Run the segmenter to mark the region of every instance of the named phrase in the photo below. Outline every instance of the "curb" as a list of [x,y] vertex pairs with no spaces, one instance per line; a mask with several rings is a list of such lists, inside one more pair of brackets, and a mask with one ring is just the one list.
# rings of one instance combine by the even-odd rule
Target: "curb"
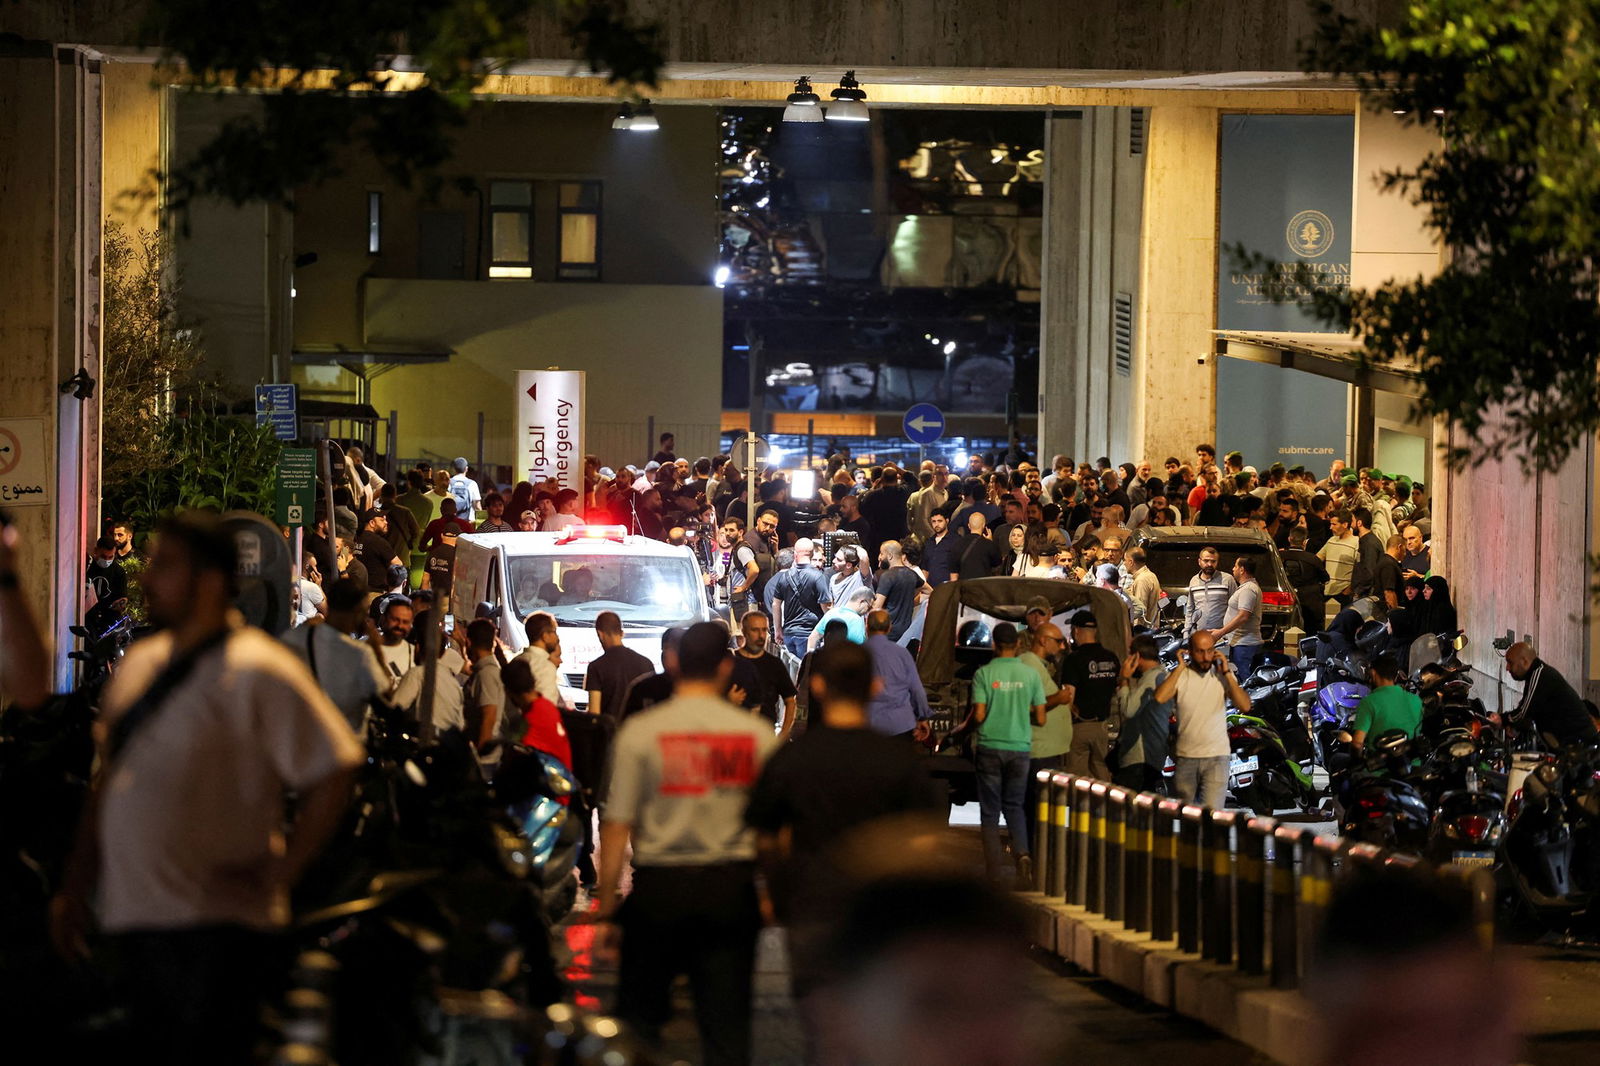
[[1245,976],[1231,967],[1204,961],[1199,955],[1178,951],[1175,941],[1153,941],[1148,933],[1135,933],[1120,923],[1091,915],[1082,907],[1052,902],[1039,892],[1018,893],[1018,898],[1032,919],[1031,934],[1036,945],[1079,967],[1106,978],[1159,1007],[1184,1015],[1260,1052],[1282,1066],[1320,1066],[1316,1035],[1322,1020],[1311,1003],[1299,991],[1272,989],[1266,977]]

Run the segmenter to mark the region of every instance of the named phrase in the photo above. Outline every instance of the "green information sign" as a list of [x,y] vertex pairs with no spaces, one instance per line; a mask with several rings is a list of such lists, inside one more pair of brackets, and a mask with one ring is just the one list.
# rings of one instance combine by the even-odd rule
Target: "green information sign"
[[284,448],[277,469],[275,519],[281,526],[301,527],[309,524],[315,500],[316,462],[316,449]]

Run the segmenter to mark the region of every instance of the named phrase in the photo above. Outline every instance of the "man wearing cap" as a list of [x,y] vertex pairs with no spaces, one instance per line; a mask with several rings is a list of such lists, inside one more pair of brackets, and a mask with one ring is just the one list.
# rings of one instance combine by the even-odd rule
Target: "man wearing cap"
[[469,522],[475,520],[477,509],[481,501],[481,491],[476,481],[468,476],[468,460],[464,457],[456,457],[452,464],[455,473],[449,479],[447,491],[457,504],[456,513]]
[[1340,491],[1336,501],[1336,506],[1354,511],[1358,507],[1364,507],[1370,510],[1372,503],[1372,497],[1360,487],[1361,478],[1356,473],[1345,473],[1340,480]]
[[1134,624],[1139,620],[1134,617],[1135,608],[1131,600],[1120,586],[1122,574],[1118,566],[1110,562],[1104,562],[1095,567],[1095,586],[1114,593],[1122,600],[1129,615],[1130,625]]
[[1031,633],[1036,632],[1044,625],[1050,623],[1053,612],[1049,601],[1044,596],[1034,596],[1028,602],[1025,615],[1025,623],[1027,630]]
[[388,528],[387,517],[382,511],[369,510],[362,516],[360,532],[351,544],[352,554],[362,565],[368,576],[368,586],[371,591],[380,593],[389,591],[388,572],[391,566],[404,566],[387,536]]
[[1111,775],[1106,760],[1109,741],[1106,725],[1112,698],[1115,694],[1120,665],[1117,657],[1098,642],[1098,624],[1092,611],[1086,609],[1075,612],[1071,620],[1073,648],[1062,663],[1061,686],[1073,706],[1073,739],[1066,763],[1068,772],[1109,781]]
[[1025,801],[1033,727],[1046,724],[1046,698],[1042,681],[1032,667],[1018,661],[1018,634],[1013,624],[1003,622],[996,625],[991,635],[996,656],[974,674],[971,719],[977,726],[975,766],[986,871],[991,880],[999,878],[1002,855],[998,824],[1003,813],[1009,829],[1019,885],[1031,879],[1031,863]]

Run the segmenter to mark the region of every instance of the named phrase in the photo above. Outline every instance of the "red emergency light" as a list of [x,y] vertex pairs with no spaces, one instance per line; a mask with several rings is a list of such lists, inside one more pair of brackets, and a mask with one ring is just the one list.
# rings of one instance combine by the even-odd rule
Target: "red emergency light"
[[628,532],[627,527],[622,525],[586,525],[568,527],[566,535],[554,542],[559,546],[579,541],[591,541],[602,540],[620,543],[624,542]]

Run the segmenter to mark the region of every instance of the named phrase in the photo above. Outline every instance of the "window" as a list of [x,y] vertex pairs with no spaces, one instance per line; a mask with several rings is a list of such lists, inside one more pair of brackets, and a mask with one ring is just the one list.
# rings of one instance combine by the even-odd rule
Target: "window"
[[527,279],[532,277],[533,185],[528,181],[491,181],[490,186],[490,278],[516,278]]
[[601,187],[599,182],[560,182],[558,193],[558,212],[560,243],[558,278],[568,280],[598,280],[600,276],[599,255],[599,234]]
[[367,254],[376,255],[381,253],[381,239],[382,195],[381,191],[369,190],[367,194]]

